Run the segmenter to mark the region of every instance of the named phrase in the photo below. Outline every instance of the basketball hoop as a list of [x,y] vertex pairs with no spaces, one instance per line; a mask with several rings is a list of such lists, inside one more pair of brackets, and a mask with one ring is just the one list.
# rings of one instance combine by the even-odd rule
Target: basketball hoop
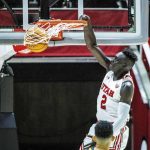
[[39,21],[32,27],[27,30],[24,39],[24,45],[26,45],[28,49],[29,49],[33,52],[41,52],[45,50],[48,46],[49,40],[55,40],[53,41],[62,40],[63,38],[63,30],[67,30],[78,29],[87,25],[87,22],[83,20],[60,20],[59,18],[59,20]]

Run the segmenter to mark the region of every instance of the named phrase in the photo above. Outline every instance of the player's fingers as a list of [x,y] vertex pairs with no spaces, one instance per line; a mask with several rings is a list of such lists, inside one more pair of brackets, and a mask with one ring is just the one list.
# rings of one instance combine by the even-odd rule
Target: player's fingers
[[83,15],[82,14],[79,18],[79,20],[82,20]]
[[80,20],[87,20],[85,21],[90,20],[90,17],[84,14],[80,16],[79,19]]

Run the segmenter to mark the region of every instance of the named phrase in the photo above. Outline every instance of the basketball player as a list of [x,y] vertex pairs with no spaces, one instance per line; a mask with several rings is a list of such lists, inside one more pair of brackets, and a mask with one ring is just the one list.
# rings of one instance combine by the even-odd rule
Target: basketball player
[[85,145],[84,146],[84,150],[109,150],[109,146],[112,141],[114,140],[113,133],[113,128],[112,124],[106,121],[101,121],[97,122],[97,123],[95,127],[95,136],[89,136],[90,139],[91,137],[93,142],[91,144]]
[[[133,53],[131,49],[129,48],[124,49],[122,52],[117,53],[114,59],[113,60],[109,60],[98,46],[96,42],[95,34],[94,34],[89,16],[83,15],[79,19],[86,20],[88,25],[84,28],[84,35],[86,44],[91,53],[95,56],[100,64],[101,65],[107,70],[107,72],[101,85],[100,91],[97,100],[97,115],[96,113],[97,120],[106,120],[112,123],[113,125],[113,136],[115,136],[115,139],[110,146],[110,150],[124,150],[127,144],[128,137],[129,131],[128,133],[128,128],[126,125],[126,123],[129,117],[130,106],[132,99],[134,91],[134,87],[132,79],[129,73],[133,66],[137,60],[137,56]],[[94,130],[95,124],[93,124],[89,131],[89,135],[94,135]],[[84,140],[83,145],[89,144],[88,143],[92,140],[88,137],[87,136]],[[79,147],[82,148],[83,146]]]

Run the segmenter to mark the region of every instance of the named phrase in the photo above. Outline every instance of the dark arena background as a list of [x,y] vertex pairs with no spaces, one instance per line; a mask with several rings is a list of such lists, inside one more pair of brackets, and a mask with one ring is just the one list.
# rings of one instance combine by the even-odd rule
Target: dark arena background
[[[83,37],[79,40],[72,36],[78,31],[64,32],[64,37],[62,41],[52,41],[47,49],[40,53],[18,53],[26,48],[23,44],[23,37],[19,35],[24,34],[26,25],[31,24],[39,19],[47,20],[52,18],[66,20],[78,20],[80,14],[82,14],[82,3],[84,8],[84,13],[90,16],[93,24],[93,28],[98,34],[98,44],[105,54],[111,59],[124,48],[130,46],[134,48],[139,59],[135,66],[131,72],[135,86],[135,90],[130,113],[130,120],[128,124],[130,131],[128,143],[126,150],[150,150],[150,95],[149,91],[150,85],[150,64],[149,31],[142,27],[145,23],[148,28],[148,15],[144,13],[149,8],[149,4],[144,11],[138,13],[136,4],[140,4],[141,7],[143,1],[147,4],[148,0],[84,0],[84,4],[79,0],[28,0],[28,24],[25,23],[23,15],[23,8],[26,2],[25,0],[0,0],[0,91],[0,150],[57,150],[61,149],[68,150],[78,150],[91,125],[96,122],[96,101],[102,81],[105,75],[106,71],[97,61],[88,50],[85,45]],[[109,33],[112,36],[117,36],[116,32],[120,34],[127,33],[129,38],[132,33],[137,33],[141,29],[143,38],[141,42],[139,39],[129,39],[123,41],[116,39],[112,39],[101,34]],[[71,36],[73,40],[67,40],[66,36]],[[143,16],[147,19],[142,23]],[[141,19],[137,22],[139,14]],[[9,39],[9,34],[13,37]],[[140,29],[137,23],[140,23]],[[16,37],[12,34],[15,33]],[[114,35],[110,33],[114,32]]]

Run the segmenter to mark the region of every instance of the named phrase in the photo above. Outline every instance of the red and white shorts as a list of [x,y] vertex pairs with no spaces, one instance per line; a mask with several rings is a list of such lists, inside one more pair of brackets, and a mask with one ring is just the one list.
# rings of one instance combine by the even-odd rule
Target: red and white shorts
[[129,133],[129,129],[126,125],[122,130],[120,134],[117,136],[116,136],[115,140],[111,143],[110,148],[109,150],[124,150],[126,147],[128,141]]

